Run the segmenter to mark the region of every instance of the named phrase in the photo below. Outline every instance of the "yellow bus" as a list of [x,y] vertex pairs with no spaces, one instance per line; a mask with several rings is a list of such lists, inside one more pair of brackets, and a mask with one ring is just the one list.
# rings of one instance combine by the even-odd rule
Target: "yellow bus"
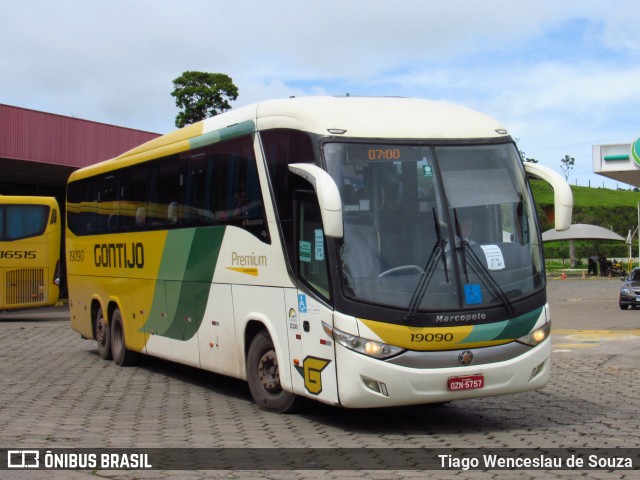
[[571,189],[560,175],[540,166],[523,163],[512,138],[498,122],[470,109],[424,100],[397,98],[317,97],[267,101],[221,114],[151,141],[116,158],[72,173],[68,183],[66,249],[71,324],[83,337],[96,340],[99,355],[120,365],[132,364],[139,354],[151,355],[246,380],[254,400],[263,410],[289,412],[301,396],[344,407],[378,407],[440,402],[534,390],[543,387],[549,379],[550,323],[541,239],[526,173],[551,181],[556,195],[555,228],[566,229],[570,224],[572,202]]
[[0,310],[4,310],[53,305],[58,301],[60,276],[61,228],[60,211],[56,199],[52,197],[20,196],[0,196],[0,275],[2,279],[0,283]]

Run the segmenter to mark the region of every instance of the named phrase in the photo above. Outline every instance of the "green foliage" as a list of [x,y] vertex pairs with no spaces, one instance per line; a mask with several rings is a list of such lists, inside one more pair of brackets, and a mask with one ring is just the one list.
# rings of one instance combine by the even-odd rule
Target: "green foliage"
[[230,109],[229,100],[236,100],[238,95],[238,89],[233,83],[232,78],[225,74],[190,71],[185,71],[181,76],[173,80],[174,89],[171,95],[175,97],[177,106],[183,110],[176,117],[175,125],[179,128],[186,126],[216,115]]
[[[594,254],[599,255],[603,254],[608,258],[615,258],[619,259],[628,257],[628,245],[622,242],[586,241],[574,241],[574,250],[577,259],[586,258]],[[545,258],[562,259],[569,259],[569,241],[563,241],[561,242],[549,242],[544,244]],[[637,253],[637,247],[635,247],[634,254]]]

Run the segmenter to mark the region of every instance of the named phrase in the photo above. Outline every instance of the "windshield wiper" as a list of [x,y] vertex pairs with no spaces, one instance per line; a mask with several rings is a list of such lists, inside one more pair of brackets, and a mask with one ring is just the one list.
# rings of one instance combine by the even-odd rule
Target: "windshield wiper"
[[499,299],[511,318],[515,315],[515,309],[512,303],[507,296],[504,291],[491,275],[487,268],[470,246],[468,240],[464,239],[462,236],[456,210],[454,208],[454,216],[455,220],[456,234],[460,240],[458,248],[462,251],[462,261],[467,283],[469,282],[466,265],[467,261],[480,280],[495,297]]
[[447,244],[447,240],[442,238],[439,222],[434,207],[433,210],[434,222],[437,240],[433,247],[432,251],[424,269],[419,279],[410,301],[408,311],[403,319],[406,323],[414,319],[419,306],[425,294],[432,277],[436,270],[439,259],[442,257],[446,282],[449,283],[445,250]]

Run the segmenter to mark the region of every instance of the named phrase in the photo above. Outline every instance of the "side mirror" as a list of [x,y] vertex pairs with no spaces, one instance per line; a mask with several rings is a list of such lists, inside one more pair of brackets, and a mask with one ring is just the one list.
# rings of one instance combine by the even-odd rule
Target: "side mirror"
[[571,189],[569,185],[561,175],[549,168],[529,162],[523,162],[525,170],[528,174],[542,179],[548,182],[552,187],[554,191],[555,230],[560,231],[568,230],[571,226],[571,222],[573,202],[573,197]]
[[300,176],[310,182],[313,186],[317,196],[322,218],[325,237],[339,238],[343,238],[343,226],[342,205],[340,193],[338,187],[332,177],[324,170],[313,164],[298,164],[289,164],[289,170],[293,173]]

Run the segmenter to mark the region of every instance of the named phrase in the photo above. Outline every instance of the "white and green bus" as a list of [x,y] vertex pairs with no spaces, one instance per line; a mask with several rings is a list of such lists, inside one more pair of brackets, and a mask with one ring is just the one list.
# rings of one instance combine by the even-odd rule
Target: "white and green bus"
[[277,413],[290,410],[301,396],[344,407],[378,407],[431,403],[528,391],[543,387],[549,379],[550,323],[541,239],[527,172],[551,181],[556,195],[556,229],[569,228],[572,202],[570,189],[560,175],[537,165],[523,164],[513,140],[498,122],[472,110],[430,101],[398,98],[323,97],[267,101],[224,113],[151,141],[116,158],[72,173],[68,183],[66,248],[71,325],[86,338],[95,339],[101,356],[124,366],[143,353],[246,380],[258,406]]
[[54,305],[58,300],[59,294],[61,239],[62,232],[60,211],[56,199],[52,197],[24,196],[0,196],[0,279],[0,310],[9,310]]

